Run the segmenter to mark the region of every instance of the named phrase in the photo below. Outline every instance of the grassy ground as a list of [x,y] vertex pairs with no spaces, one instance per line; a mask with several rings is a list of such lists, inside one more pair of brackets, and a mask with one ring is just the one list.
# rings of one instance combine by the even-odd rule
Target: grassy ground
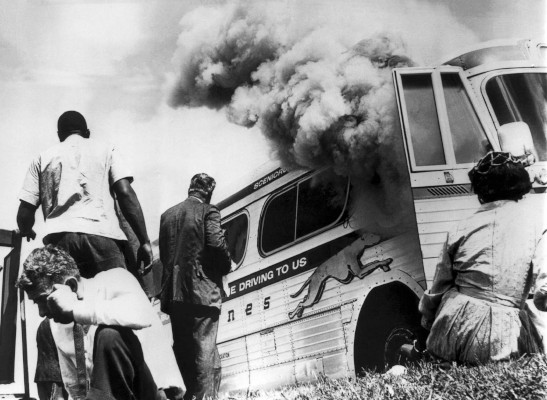
[[397,400],[402,399],[425,399],[429,400],[442,399],[547,399],[547,356],[537,355],[509,362],[477,367],[453,366],[446,371],[433,364],[424,362],[409,368],[403,375],[395,376],[390,374],[368,373],[356,380],[349,379],[333,380],[324,378],[313,384],[303,384],[285,387],[275,391],[257,391],[242,395],[234,395],[223,398],[226,400],[241,400],[245,399],[262,400],[310,400],[315,399],[336,400],[381,399]]

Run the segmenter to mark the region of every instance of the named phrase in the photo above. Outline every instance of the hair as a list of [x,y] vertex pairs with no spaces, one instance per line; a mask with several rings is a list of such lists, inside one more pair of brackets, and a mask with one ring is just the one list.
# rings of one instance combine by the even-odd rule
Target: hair
[[28,292],[41,288],[50,288],[55,284],[63,284],[66,278],[71,277],[80,278],[80,274],[76,263],[72,257],[65,251],[52,245],[47,246],[33,250],[24,262],[23,267],[23,271],[16,283],[16,287],[21,288]]
[[79,134],[84,137],[89,137],[89,132],[86,121],[83,115],[76,111],[66,111],[59,117],[57,125],[59,138],[63,141],[69,136],[73,134]]
[[215,187],[216,183],[214,179],[208,175],[204,173],[200,173],[193,176],[191,180],[190,186],[188,191],[188,195],[193,195],[199,197],[204,200],[210,198]]
[[[532,186],[529,175],[521,161],[508,153],[494,152],[490,152],[477,163],[477,164],[469,173],[472,189],[477,195],[480,201],[484,203],[500,200],[511,200],[518,201],[531,190]],[[496,163],[494,162],[501,158],[502,162]]]

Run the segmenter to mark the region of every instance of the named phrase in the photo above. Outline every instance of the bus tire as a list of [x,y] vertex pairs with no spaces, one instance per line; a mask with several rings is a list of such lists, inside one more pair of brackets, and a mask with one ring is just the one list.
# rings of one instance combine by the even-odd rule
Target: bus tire
[[427,333],[420,325],[420,315],[418,311],[418,299],[407,287],[399,283],[395,283],[374,289],[369,294],[361,310],[355,333],[354,350],[354,359],[355,371],[357,375],[366,370],[372,370],[382,372],[394,365],[401,363],[406,364],[409,359],[400,352],[402,346],[418,343],[418,347],[423,347]]
[[402,321],[393,321],[393,323],[378,329],[372,329],[370,335],[366,335],[361,338],[363,347],[360,354],[361,364],[356,372],[361,373],[363,369],[384,372],[396,364],[405,365],[410,361],[408,357],[400,352],[402,345],[414,345],[420,338],[420,328],[401,320]]

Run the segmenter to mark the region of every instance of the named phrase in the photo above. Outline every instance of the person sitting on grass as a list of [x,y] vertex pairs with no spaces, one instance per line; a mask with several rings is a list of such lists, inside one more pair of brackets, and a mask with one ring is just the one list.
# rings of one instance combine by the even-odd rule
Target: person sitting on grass
[[63,383],[71,399],[128,399],[151,400],[162,398],[143,356],[143,350],[134,330],[150,327],[158,317],[136,279],[126,269],[116,268],[98,273],[94,278],[86,279],[81,277],[75,261],[66,251],[50,245],[32,251],[24,263],[22,274],[15,285],[24,290],[28,296],[38,307],[40,316],[50,318],[51,330],[58,353]]
[[423,315],[422,324],[431,330],[426,343],[429,353],[444,360],[476,364],[506,360],[527,354],[542,352],[542,341],[530,315],[529,306],[526,302],[536,275],[534,302],[539,312],[547,310],[547,267],[545,258],[547,254],[547,224],[529,199],[523,198],[531,189],[530,178],[523,162],[509,153],[489,152],[469,173],[472,187],[481,204],[480,208],[468,218],[460,222],[456,229],[450,233],[440,255],[432,285],[420,300],[419,309]]

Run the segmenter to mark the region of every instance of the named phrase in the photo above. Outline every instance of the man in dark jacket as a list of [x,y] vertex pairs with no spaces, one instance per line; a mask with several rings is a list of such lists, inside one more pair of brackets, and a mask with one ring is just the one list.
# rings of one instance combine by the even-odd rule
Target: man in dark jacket
[[162,281],[162,310],[170,315],[174,342],[173,348],[187,389],[184,399],[217,397],[220,380],[220,359],[216,343],[222,294],[222,277],[229,272],[231,265],[230,256],[224,234],[220,224],[220,214],[218,209],[210,203],[215,184],[214,178],[202,173],[192,177],[187,199],[164,212],[161,217],[159,240],[160,258],[164,268],[164,275]]

